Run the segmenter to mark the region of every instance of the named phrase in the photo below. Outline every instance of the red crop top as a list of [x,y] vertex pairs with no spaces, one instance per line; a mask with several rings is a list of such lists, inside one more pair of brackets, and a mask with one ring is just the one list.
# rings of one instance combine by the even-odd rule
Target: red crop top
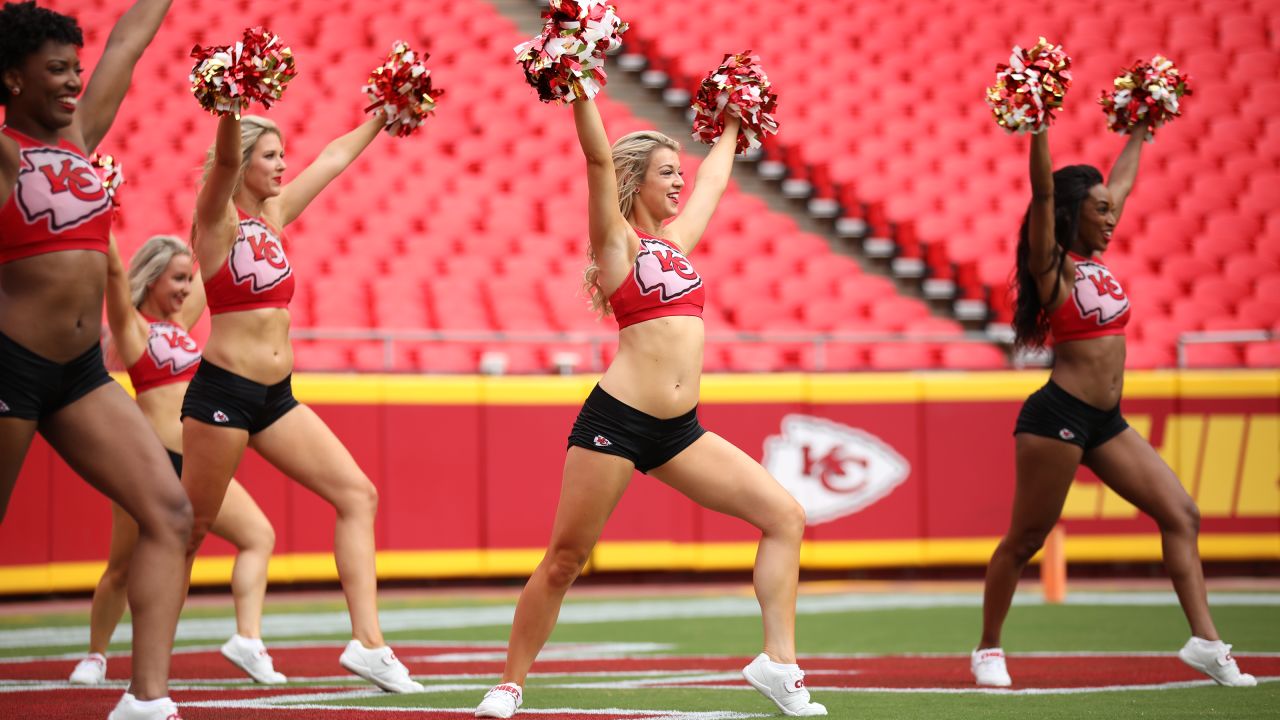
[[620,329],[655,318],[667,316],[701,316],[705,300],[705,290],[702,279],[682,252],[672,243],[637,230],[640,244],[633,266],[633,271],[610,297],[609,301]]
[[1053,342],[1058,343],[1114,335],[1122,335],[1130,318],[1130,302],[1125,292],[1107,267],[1097,260],[1069,253],[1076,266],[1074,282],[1070,296],[1050,317],[1050,326]]
[[294,294],[295,280],[285,250],[283,234],[279,235],[261,219],[250,216],[237,208],[239,219],[237,237],[232,246],[226,263],[204,285],[211,315],[264,308],[287,308]]
[[0,209],[0,264],[46,253],[73,250],[107,252],[112,218],[110,199],[104,189],[100,178],[79,148],[62,138],[56,146],[47,145],[7,127],[0,127],[0,131],[17,142],[20,148],[20,161],[18,177],[10,198]]
[[189,382],[194,375],[201,359],[199,346],[184,329],[174,323],[146,318],[150,322],[146,349],[136,362],[127,369],[131,382],[136,394],[164,385],[180,382]]

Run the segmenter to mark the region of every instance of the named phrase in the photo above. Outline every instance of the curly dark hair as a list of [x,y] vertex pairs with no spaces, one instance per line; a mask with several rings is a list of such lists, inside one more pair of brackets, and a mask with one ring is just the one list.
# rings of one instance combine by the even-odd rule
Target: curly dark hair
[[[1080,212],[1091,188],[1103,182],[1103,176],[1097,168],[1087,165],[1071,165],[1053,172],[1054,190],[1054,230],[1057,252],[1051,271],[1055,277],[1061,274],[1067,252],[1078,235]],[[1012,325],[1015,330],[1015,347],[1043,347],[1049,331],[1049,318],[1045,310],[1046,304],[1041,304],[1036,279],[1029,267],[1029,209],[1021,225],[1017,248],[1015,273],[1010,288],[1016,293]],[[1057,299],[1058,290],[1056,285],[1054,293],[1047,304],[1051,306]]]
[[[48,40],[83,47],[83,35],[80,27],[74,18],[36,5],[34,0],[23,2],[5,2],[0,11],[0,73],[19,67],[29,55],[35,52]],[[9,94],[6,89],[0,87],[0,105],[7,105]]]

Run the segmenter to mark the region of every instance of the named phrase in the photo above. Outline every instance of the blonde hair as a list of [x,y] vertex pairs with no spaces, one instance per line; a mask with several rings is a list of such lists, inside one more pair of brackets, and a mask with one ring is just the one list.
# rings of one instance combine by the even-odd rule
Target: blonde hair
[[[277,124],[267,118],[251,115],[243,115],[241,119],[241,145],[242,159],[235,187],[235,192],[239,190],[245,172],[250,162],[254,148],[263,135],[267,133],[275,134],[283,143],[283,136]],[[205,182],[214,164],[216,148],[216,144],[209,147],[203,167],[201,183]]]
[[145,301],[149,288],[163,273],[175,255],[192,256],[190,248],[174,235],[157,235],[148,239],[131,258],[128,276],[132,303],[136,309]]
[[[619,209],[624,218],[630,219],[636,194],[648,170],[653,153],[660,148],[666,148],[678,153],[682,149],[678,142],[666,135],[655,131],[637,131],[619,138],[612,147],[612,155],[617,187]],[[583,287],[590,300],[593,311],[602,316],[611,315],[613,311],[599,283],[599,270],[593,250],[588,246],[588,264],[583,275]]]

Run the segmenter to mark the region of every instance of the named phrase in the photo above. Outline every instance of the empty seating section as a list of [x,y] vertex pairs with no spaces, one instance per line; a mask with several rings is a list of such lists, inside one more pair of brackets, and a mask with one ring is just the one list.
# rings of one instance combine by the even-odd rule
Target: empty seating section
[[[831,0],[819,3],[790,0],[678,3],[663,0],[626,0],[629,51],[645,55],[651,68],[667,73],[673,86],[692,91],[701,74],[726,52],[751,49],[760,54],[779,94],[780,135],[765,146],[770,157],[785,163],[793,177],[810,181],[815,195],[840,201],[844,215],[866,219],[874,236],[894,238],[899,257],[920,258],[931,276],[955,280],[958,299],[985,299],[992,323],[1007,324],[1011,312],[1006,293],[1020,221],[1028,200],[1025,138],[1008,138],[996,127],[983,101],[983,90],[1013,44],[1030,45],[1040,34],[1062,44],[1074,58],[1075,85],[1051,134],[1055,165],[1086,162],[1107,170],[1124,141],[1106,131],[1095,99],[1122,67],[1160,52],[1174,59],[1195,81],[1185,116],[1159,132],[1157,142],[1147,147],[1138,186],[1107,258],[1131,292],[1138,313],[1129,358],[1131,368],[1172,364],[1178,332],[1216,329],[1228,317],[1234,326],[1280,330],[1276,284],[1280,279],[1280,119],[1280,40],[1274,0],[1151,0],[1118,4],[1095,0],[1008,0],[994,13],[990,2],[942,0]],[[1255,364],[1275,355],[1273,349],[1245,347],[1194,351],[1196,364]],[[908,362],[889,348],[877,351]]]
[[[1148,151],[1141,180],[1112,255],[1139,308],[1130,365],[1171,365],[1176,334],[1230,318],[1280,326],[1280,213],[1274,204],[1280,129],[1272,113],[1217,110],[1277,102],[1276,45],[1259,3],[1211,0],[1114,4],[1073,0],[1047,5],[1018,1],[991,17],[974,3],[757,0],[714,1],[621,0],[634,46],[684,87],[732,50],[760,51],[781,95],[782,134],[769,150],[884,236],[919,240],[905,251],[926,259],[934,275],[955,278],[962,296],[987,300],[1001,319],[1008,311],[997,290],[1008,281],[1018,220],[1025,205],[1025,140],[1002,137],[980,99],[993,65],[1012,44],[1044,33],[1066,44],[1077,59],[1077,88],[1053,138],[1056,161],[1106,164],[1121,142],[1104,131],[1092,97],[1133,56],[1167,50],[1200,81],[1186,118],[1165,129]],[[195,190],[216,123],[190,97],[186,78],[192,44],[226,43],[246,25],[262,23],[293,46],[300,73],[270,115],[284,130],[291,176],[334,138],[362,122],[362,83],[395,39],[408,39],[432,54],[428,64],[447,94],[420,134],[408,139],[381,137],[290,228],[288,250],[300,282],[293,306],[298,369],[469,373],[498,364],[508,373],[599,369],[614,353],[613,322],[593,317],[581,288],[586,257],[585,182],[569,109],[539,104],[511,58],[523,34],[488,2],[293,0],[273,3],[190,1],[174,11],[135,73],[131,94],[101,149],[122,159],[127,177],[117,232],[127,254],[153,232],[187,235]],[[693,259],[708,281],[706,369],[713,371],[1006,367],[1005,355],[993,344],[960,342],[961,324],[933,316],[923,302],[900,294],[891,279],[870,274],[755,196],[730,188]],[[86,25],[89,67],[126,0],[92,0],[69,7]],[[1275,363],[1274,345],[1198,352],[1196,362]],[[607,94],[599,103],[612,137],[648,126]],[[401,333],[397,342],[308,336],[343,328]],[[927,335],[927,342],[859,342],[858,334]],[[547,342],[550,333],[589,333],[601,339]],[[801,340],[816,332],[844,339],[819,345]],[[698,158],[685,154],[684,171],[692,180]]]

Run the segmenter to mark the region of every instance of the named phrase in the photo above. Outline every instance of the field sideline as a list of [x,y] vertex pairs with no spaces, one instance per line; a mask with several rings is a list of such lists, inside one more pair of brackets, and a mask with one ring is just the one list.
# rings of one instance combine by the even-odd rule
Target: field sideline
[[[1223,689],[1182,665],[1174,655],[1188,633],[1168,585],[1073,585],[1066,605],[1044,606],[1033,583],[1022,588],[1005,631],[1015,687],[1007,691],[979,690],[969,680],[967,654],[979,631],[980,588],[971,582],[906,586],[877,583],[811,583],[804,586],[799,604],[798,643],[808,687],[835,717],[916,718],[1280,718],[1280,582],[1210,583],[1215,620],[1245,670],[1259,676],[1260,686],[1252,689]],[[198,596],[182,617],[173,665],[172,693],[188,720],[267,718],[465,718],[500,672],[515,590],[388,592],[381,605],[387,638],[428,692],[409,696],[384,695],[345,674],[335,660],[350,630],[339,597],[328,593],[270,595],[263,631],[278,668],[292,679],[283,689],[254,686],[217,654],[218,645],[233,631],[229,597]],[[742,682],[739,670],[760,648],[758,611],[748,586],[585,587],[570,594],[559,627],[527,683],[524,715],[542,718],[738,718],[775,716],[774,708]],[[0,604],[0,717],[44,718],[103,717],[121,692],[128,674],[128,628],[123,626],[113,640],[106,688],[76,688],[64,682],[87,640],[87,601]]]

